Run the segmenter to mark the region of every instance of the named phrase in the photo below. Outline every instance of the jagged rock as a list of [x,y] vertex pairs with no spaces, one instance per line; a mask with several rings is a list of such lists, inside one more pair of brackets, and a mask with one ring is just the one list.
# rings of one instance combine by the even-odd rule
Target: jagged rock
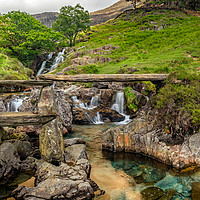
[[84,159],[79,159],[75,166],[70,166],[64,163],[63,162],[60,166],[56,166],[44,161],[38,162],[37,166],[37,170],[35,175],[36,179],[35,183],[36,187],[32,188],[24,187],[25,186],[19,187],[13,191],[12,195],[17,199],[31,200],[32,199],[61,199],[72,199],[76,200],[83,199],[91,199],[94,195],[94,189],[92,188],[94,184],[89,178],[89,175],[87,169],[84,164],[88,160]]
[[70,139],[64,139],[64,147],[73,146],[71,145],[78,144],[85,144],[85,142],[80,138],[72,138]]
[[64,93],[60,90],[55,90],[54,92],[55,96],[56,106],[56,111],[57,113],[60,126],[60,127],[63,131],[63,133],[68,133],[72,128],[72,118],[73,120],[72,114],[71,107],[69,103],[66,100],[64,96]]
[[171,165],[176,168],[182,168],[192,164],[196,164],[200,167],[200,150],[198,146],[199,137],[200,133],[192,136],[189,140],[186,138],[184,142],[181,144],[172,145],[168,145],[165,141],[162,140],[162,137],[165,133],[161,130],[153,130],[153,128],[155,121],[148,121],[148,119],[136,117],[132,122],[127,125],[110,129],[105,132],[103,136],[103,143],[102,145],[103,149],[114,151],[120,151],[142,153],[148,155],[162,161],[163,162]]
[[50,87],[44,87],[41,92],[40,97],[38,104],[38,114],[43,115],[56,115],[56,109],[55,100],[55,96],[52,88]]
[[21,171],[31,171],[36,170],[37,166],[39,162],[40,161],[35,158],[30,156],[26,158],[26,160],[21,161],[20,164],[21,166],[20,167]]
[[58,126],[58,124],[57,119],[54,119],[54,120],[44,125],[43,126],[41,132],[39,136],[40,146],[41,158],[49,162],[58,163],[62,162],[64,159],[64,148],[63,137],[62,132]]
[[6,108],[2,99],[0,97],[0,112],[6,112]]
[[20,163],[19,165],[20,160],[18,155],[16,147],[12,144],[8,142],[6,142],[0,145],[0,179],[1,183],[5,183],[20,170]]
[[144,189],[141,193],[144,200],[155,200],[160,198],[158,197],[162,197],[164,193],[162,189],[160,188],[154,187],[151,187]]
[[14,144],[17,150],[18,154],[20,158],[20,160],[25,160],[31,153],[32,152],[31,143],[27,141],[16,141]]
[[37,90],[33,90],[30,95],[29,98],[25,98],[22,103],[22,104],[18,109],[19,112],[30,112],[37,113],[38,111],[38,103],[40,94],[40,90],[36,89]]
[[86,148],[84,144],[74,144],[74,145],[66,147],[65,150],[65,160],[66,164],[68,162],[72,162],[76,163],[78,160],[83,159],[87,159],[87,157]]

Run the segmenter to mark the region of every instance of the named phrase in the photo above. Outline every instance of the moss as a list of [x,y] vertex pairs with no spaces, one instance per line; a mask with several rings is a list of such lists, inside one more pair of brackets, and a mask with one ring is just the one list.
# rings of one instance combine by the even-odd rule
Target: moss
[[137,97],[135,93],[132,93],[132,88],[130,87],[126,87],[124,90],[124,92],[126,100],[126,105],[130,111],[135,113],[138,109],[137,103],[138,105],[137,98]]

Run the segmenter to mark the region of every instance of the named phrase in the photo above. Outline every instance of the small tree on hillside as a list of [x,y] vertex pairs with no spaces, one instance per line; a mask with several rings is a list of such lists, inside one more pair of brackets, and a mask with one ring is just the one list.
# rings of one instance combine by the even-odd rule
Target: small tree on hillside
[[75,44],[75,43],[78,32],[87,30],[89,27],[88,23],[90,22],[90,18],[89,13],[88,11],[84,11],[84,8],[79,4],[78,3],[75,7],[69,6],[65,6],[60,9],[60,13],[57,20],[56,21],[53,25],[53,29],[60,32],[68,38],[70,42],[70,46],[76,45]]

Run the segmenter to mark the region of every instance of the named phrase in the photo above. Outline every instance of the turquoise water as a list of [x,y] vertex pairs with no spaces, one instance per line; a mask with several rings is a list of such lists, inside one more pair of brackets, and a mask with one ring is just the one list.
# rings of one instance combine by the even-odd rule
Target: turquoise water
[[[73,133],[67,136],[70,137],[80,137],[86,141],[89,160],[92,165],[92,176],[101,189],[105,190],[109,197],[101,197],[100,199],[126,200],[133,199],[139,200],[140,199],[150,200],[157,199],[187,200],[191,200],[192,186],[193,182],[200,182],[200,169],[193,167],[189,170],[178,171],[170,167],[144,155],[123,153],[114,153],[101,150],[101,139],[103,132],[109,128],[113,127],[113,125],[86,125],[84,126],[74,125]],[[116,187],[112,188],[108,181],[103,178],[112,180],[112,181]],[[122,184],[118,183],[119,178]]]

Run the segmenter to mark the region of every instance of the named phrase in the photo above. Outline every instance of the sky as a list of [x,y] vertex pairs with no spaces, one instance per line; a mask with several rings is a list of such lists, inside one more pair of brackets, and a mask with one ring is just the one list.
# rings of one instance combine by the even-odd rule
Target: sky
[[107,7],[119,1],[120,0],[0,0],[0,13],[6,13],[13,10],[18,10],[27,12],[31,14],[39,13],[49,11],[59,11],[62,6],[65,6],[70,5],[74,6],[78,3],[80,3],[84,8],[90,12],[102,9]]

